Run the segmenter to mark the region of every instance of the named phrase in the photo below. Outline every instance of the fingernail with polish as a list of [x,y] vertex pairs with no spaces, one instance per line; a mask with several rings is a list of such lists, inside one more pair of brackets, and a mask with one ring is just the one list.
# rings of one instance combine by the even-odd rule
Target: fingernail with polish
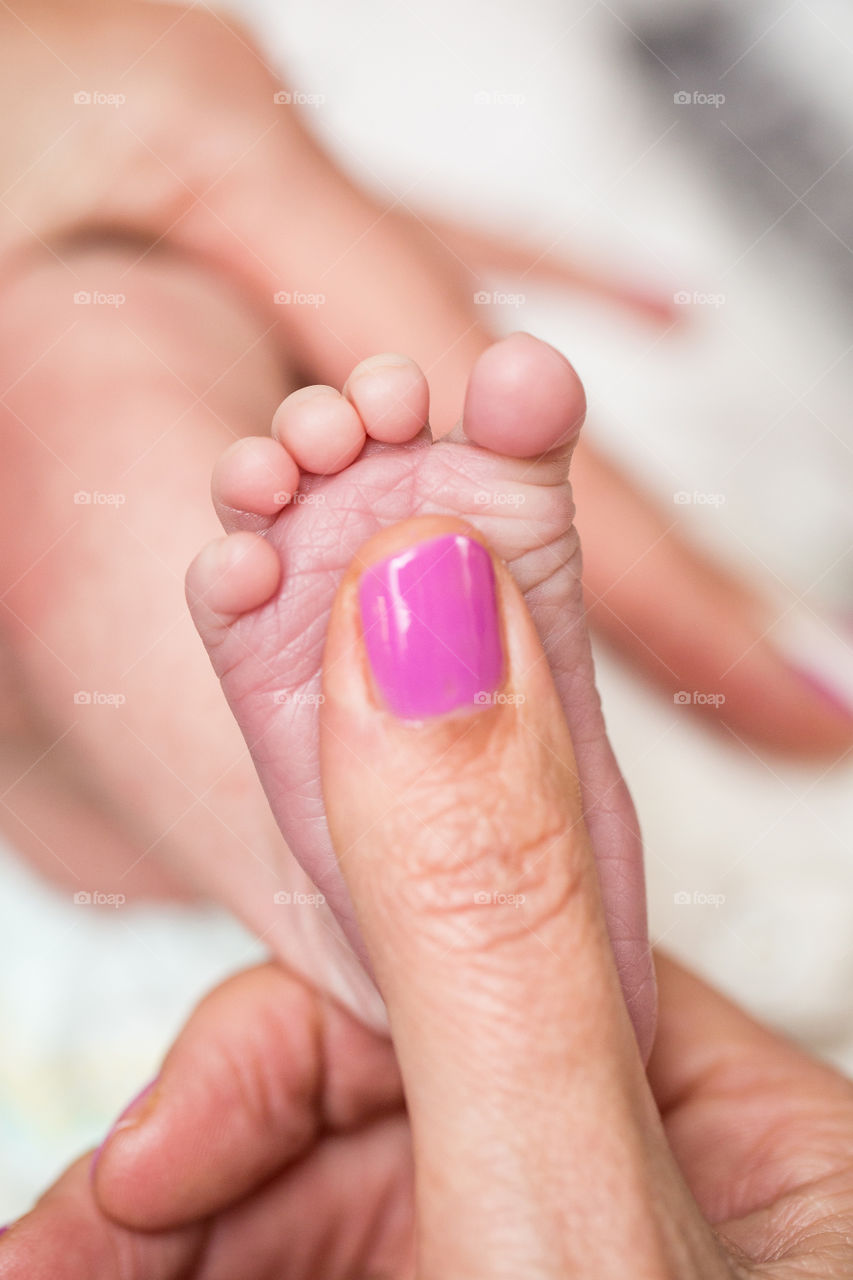
[[490,702],[503,677],[504,666],[494,570],[489,553],[480,543],[462,534],[449,534],[419,543],[369,567],[362,576],[358,590],[365,644],[376,684],[389,709],[402,719],[424,719]]
[[158,1081],[158,1077],[151,1081],[131,1100],[118,1117],[93,1155],[90,1166],[90,1178],[94,1176],[95,1170],[102,1153],[107,1145],[119,1131],[130,1127],[138,1123],[146,1109],[141,1105],[148,1100]]
[[853,720],[853,642],[840,621],[822,617],[818,613],[801,608],[787,611],[769,634],[770,642],[811,689],[833,705],[837,712]]

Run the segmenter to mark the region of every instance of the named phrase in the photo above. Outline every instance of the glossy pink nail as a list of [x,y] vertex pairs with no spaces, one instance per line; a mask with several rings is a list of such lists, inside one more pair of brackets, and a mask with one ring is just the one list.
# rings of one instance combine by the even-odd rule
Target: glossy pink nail
[[362,576],[358,590],[365,644],[376,684],[388,708],[402,719],[423,719],[490,702],[503,677],[504,666],[494,571],[490,555],[480,543],[462,534],[448,534],[417,544],[369,567]]

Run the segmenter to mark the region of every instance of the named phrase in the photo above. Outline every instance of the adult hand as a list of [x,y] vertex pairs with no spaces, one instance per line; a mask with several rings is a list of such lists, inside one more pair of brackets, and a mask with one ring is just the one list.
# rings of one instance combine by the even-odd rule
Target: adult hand
[[[67,5],[48,0],[24,6],[17,0],[0,10],[3,217],[0,227],[0,267],[14,271],[38,243],[61,255],[67,242],[106,235],[137,241],[141,256],[155,243],[196,255],[237,284],[278,334],[284,356],[297,360],[313,379],[339,386],[358,359],[382,350],[403,350],[416,359],[430,378],[434,426],[448,430],[457,416],[471,363],[492,339],[472,298],[482,283],[471,263],[478,244],[444,227],[434,229],[396,198],[385,207],[348,180],[303,128],[296,108],[273,101],[279,82],[250,38],[210,10],[141,3]],[[753,594],[686,544],[670,519],[585,442],[576,458],[580,525],[587,549],[585,575],[591,618],[637,666],[667,690],[712,690],[725,696],[725,714],[709,713],[743,738],[803,754],[839,753],[853,737],[853,717],[789,664],[768,639],[774,618]],[[274,306],[279,290],[323,295],[323,306]],[[490,243],[485,252],[500,257],[501,244]]]
[[[647,1073],[639,1059],[611,955],[575,780],[572,744],[534,627],[507,570],[493,563],[503,670],[496,697],[471,710],[414,723],[397,719],[389,708],[406,672],[404,650],[383,647],[360,613],[363,580],[393,557],[459,525],[432,518],[386,529],[365,547],[339,591],[328,637],[322,717],[324,785],[332,832],[388,1010],[403,1087],[388,1044],[271,966],[233,980],[203,1003],[169,1056],[157,1084],[115,1130],[100,1154],[92,1187],[84,1159],[0,1242],[0,1274],[5,1280],[62,1274],[67,1280],[276,1278],[526,1276],[694,1280],[852,1276],[853,1092],[849,1082],[758,1025],[677,965],[660,961],[661,1011],[656,1045]],[[481,620],[489,622],[488,599],[480,596]],[[404,1090],[411,1129],[411,1149],[402,1106]]]

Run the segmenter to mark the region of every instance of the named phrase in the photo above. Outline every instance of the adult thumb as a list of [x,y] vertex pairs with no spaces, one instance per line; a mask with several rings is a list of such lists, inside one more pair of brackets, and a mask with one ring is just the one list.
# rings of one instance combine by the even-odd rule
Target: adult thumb
[[[571,738],[536,631],[510,574],[470,529],[457,521],[429,516],[382,531],[364,547],[339,588],[328,632],[321,713],[321,764],[331,834],[388,1011],[409,1105],[418,1174],[419,1228],[424,1274],[510,1274],[509,1256],[517,1252],[515,1273],[540,1273],[532,1260],[552,1258],[567,1218],[599,1223],[608,1203],[632,1201],[628,1185],[641,1177],[641,1133],[655,1129],[642,1069],[608,939],[592,850],[584,823]],[[495,1234],[495,1222],[507,1222],[507,1235]]]

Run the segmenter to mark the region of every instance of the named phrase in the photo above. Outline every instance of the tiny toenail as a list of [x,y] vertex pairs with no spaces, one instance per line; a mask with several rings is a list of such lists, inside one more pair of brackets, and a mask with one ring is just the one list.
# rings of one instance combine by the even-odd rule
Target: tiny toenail
[[462,534],[449,534],[418,544],[369,567],[362,576],[358,591],[365,644],[376,684],[388,708],[401,718],[415,720],[491,704],[502,679],[504,666],[494,570],[489,552],[478,542]]
[[353,371],[353,375],[359,376],[363,373],[373,372],[384,367],[410,367],[414,365],[414,361],[409,357],[396,353],[381,353],[364,359]]
[[311,385],[299,389],[292,393],[288,398],[289,402],[304,402],[325,396],[340,397],[340,393],[334,387],[323,385]]

